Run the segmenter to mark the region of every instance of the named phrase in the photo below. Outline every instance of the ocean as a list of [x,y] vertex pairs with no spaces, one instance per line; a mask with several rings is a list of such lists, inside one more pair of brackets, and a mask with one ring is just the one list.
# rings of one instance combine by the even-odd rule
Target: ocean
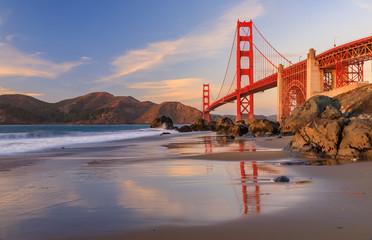
[[148,124],[124,124],[122,125],[0,125],[0,154],[8,154],[28,152],[67,146],[72,144],[91,143],[103,142],[151,136],[157,135],[164,131],[164,129],[151,129]]

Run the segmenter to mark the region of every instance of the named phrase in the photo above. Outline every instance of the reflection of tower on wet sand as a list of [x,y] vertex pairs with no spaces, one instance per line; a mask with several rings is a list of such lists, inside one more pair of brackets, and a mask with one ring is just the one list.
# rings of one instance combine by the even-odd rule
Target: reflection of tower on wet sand
[[[240,162],[241,177],[242,181],[241,180],[242,186],[242,190],[244,209],[244,214],[248,214],[248,206],[256,206],[255,211],[256,213],[260,213],[260,188],[259,184],[254,186],[254,191],[253,198],[248,198],[248,194],[247,185],[245,185],[247,177],[248,177],[246,172],[245,169],[244,162]],[[257,184],[257,179],[258,173],[256,161],[252,162],[252,169],[253,171],[252,176],[254,180],[252,181]],[[253,208],[251,212],[254,212]],[[248,200],[250,200],[249,204]]]
[[274,187],[272,180],[273,177],[280,174],[284,174],[282,170],[273,166],[263,163],[258,163],[255,161],[251,161],[247,162],[240,162],[239,168],[238,170],[236,165],[232,168],[228,168],[227,171],[233,180],[239,180],[239,184],[234,187],[234,190],[240,205],[241,205],[241,213],[246,214],[257,214],[261,213],[262,207],[265,208],[262,197],[273,191],[274,188],[278,190],[284,190],[286,187],[285,183],[280,186],[279,187],[277,183]]
[[261,148],[257,148],[253,140],[247,139],[234,139],[228,135],[217,135],[214,133],[201,137],[195,138],[183,139],[183,143],[170,143],[165,146],[169,152],[175,152],[183,154],[207,154],[212,153],[235,152],[247,152],[264,151],[267,149]]
[[228,137],[230,136],[217,136],[215,140],[210,136],[205,136],[203,140],[205,148],[205,153],[209,153],[218,152],[223,148],[227,148],[226,151],[231,152],[239,152],[256,151],[256,147],[254,143],[244,140],[235,140]]

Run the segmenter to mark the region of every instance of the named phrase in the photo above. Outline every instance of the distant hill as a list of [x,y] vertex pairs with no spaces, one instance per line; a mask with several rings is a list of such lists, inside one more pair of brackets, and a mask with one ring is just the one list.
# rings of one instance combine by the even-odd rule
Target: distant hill
[[96,92],[74,98],[65,100],[55,103],[49,103],[41,101],[32,97],[17,94],[11,95],[0,95],[0,124],[95,124],[117,124],[140,123],[149,123],[155,118],[164,115],[171,117],[174,123],[190,123],[202,116],[201,112],[195,108],[183,104],[178,102],[166,102],[158,104],[148,101],[142,102],[130,96],[114,96],[105,92]]

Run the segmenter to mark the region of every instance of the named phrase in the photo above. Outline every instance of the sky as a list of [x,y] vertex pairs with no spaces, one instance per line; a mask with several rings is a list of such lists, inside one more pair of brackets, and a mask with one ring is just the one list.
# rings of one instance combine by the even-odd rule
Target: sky
[[[142,101],[152,101],[156,103],[167,101],[177,101],[201,109],[202,83],[210,83],[213,97],[217,95],[224,77],[236,26],[236,20],[247,21],[251,19],[265,37],[276,49],[293,62],[304,60],[309,49],[314,48],[318,54],[332,48],[334,43],[338,45],[372,35],[372,0],[188,0],[135,0],[0,0],[0,94],[26,94],[48,102],[56,102],[94,92],[108,92],[116,96],[132,96]],[[263,114],[267,115],[276,113],[276,88],[255,95],[255,114]],[[214,112],[220,114],[235,114],[236,104],[228,104]],[[371,82],[371,62],[366,62],[365,67],[365,78]]]

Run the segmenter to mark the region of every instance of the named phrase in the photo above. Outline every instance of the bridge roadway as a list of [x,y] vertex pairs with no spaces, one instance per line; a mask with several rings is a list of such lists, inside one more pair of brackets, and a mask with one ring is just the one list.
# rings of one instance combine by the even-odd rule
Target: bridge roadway
[[[321,69],[330,68],[335,68],[335,64],[341,62],[366,61],[371,60],[372,56],[372,36],[361,39],[335,47],[318,55],[315,57],[318,62]],[[259,92],[267,90],[272,88],[277,87],[278,72],[251,84],[241,88],[240,93],[242,97]],[[238,92],[237,90],[217,100],[209,105],[205,112],[208,113],[223,105],[235,101],[237,98]],[[283,69],[282,71],[282,75],[285,75],[286,72],[291,72],[292,75],[294,69],[303,69],[303,67],[298,67],[307,63],[307,59],[300,62]],[[312,96],[307,96],[308,98]]]

